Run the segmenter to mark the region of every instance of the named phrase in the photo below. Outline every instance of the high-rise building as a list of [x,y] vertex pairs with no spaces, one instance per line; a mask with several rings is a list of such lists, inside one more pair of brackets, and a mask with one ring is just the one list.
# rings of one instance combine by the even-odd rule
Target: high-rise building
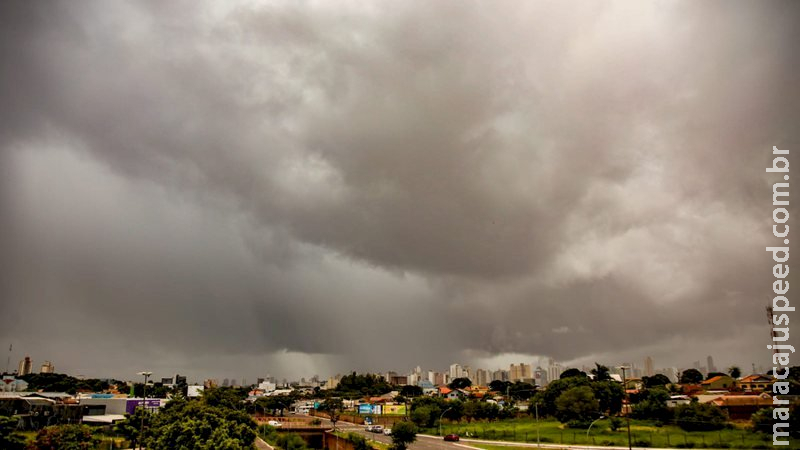
[[537,366],[533,373],[536,386],[545,386],[548,384],[547,375],[546,371],[541,367]]
[[520,363],[519,365],[513,364],[510,365],[509,375],[510,381],[514,382],[533,378],[532,374],[531,365],[529,364]]
[[490,374],[488,370],[482,369],[477,369],[475,372],[475,379],[474,381],[476,385],[487,386],[490,382]]
[[550,359],[549,364],[547,368],[547,375],[548,383],[560,378],[561,373],[563,373],[564,369],[560,364],[556,362],[552,359]]
[[710,356],[707,356],[707,369],[709,373],[718,371],[714,364],[712,356],[708,355]]
[[645,359],[644,364],[645,369],[644,370],[644,375],[650,377],[651,377],[655,374],[654,363],[653,359],[649,356],[648,355]]
[[449,368],[449,374],[450,380],[455,380],[453,379],[465,377],[465,374],[463,369],[461,365],[459,364],[451,364]]
[[32,361],[29,356],[25,356],[25,358],[19,362],[18,375],[21,376],[33,373],[32,372]]
[[40,369],[40,373],[54,373],[55,369],[53,364],[49,361],[45,361],[44,365],[43,363]]

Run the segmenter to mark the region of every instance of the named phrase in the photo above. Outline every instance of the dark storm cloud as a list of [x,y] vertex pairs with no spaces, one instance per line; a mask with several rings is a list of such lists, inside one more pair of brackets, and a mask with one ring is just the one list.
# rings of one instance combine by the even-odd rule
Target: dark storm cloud
[[[47,5],[7,2],[2,5],[0,92],[5,100],[0,121],[2,153],[3,297],[2,338],[75,370],[122,373],[145,364],[221,375],[216,356],[248,373],[404,368],[418,363],[438,367],[463,357],[477,362],[501,353],[555,356],[561,359],[642,357],[647,352],[670,364],[684,364],[710,352],[739,364],[767,359],[752,343],[767,337],[762,310],[769,289],[769,180],[764,173],[772,145],[797,148],[798,10],[796,3],[582,3],[518,2],[327,4],[61,3]],[[116,348],[127,356],[107,361],[87,348],[106,355]]]

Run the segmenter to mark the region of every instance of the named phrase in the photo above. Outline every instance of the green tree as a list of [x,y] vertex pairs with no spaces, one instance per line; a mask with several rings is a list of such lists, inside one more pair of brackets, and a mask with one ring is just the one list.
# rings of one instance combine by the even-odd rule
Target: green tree
[[464,389],[470,387],[472,383],[470,379],[465,377],[461,377],[451,380],[453,381],[447,385],[451,389]]
[[45,427],[38,432],[33,443],[28,445],[28,450],[85,450],[94,449],[100,444],[100,439],[94,436],[94,432],[91,428],[85,425],[58,425]]
[[692,368],[693,369],[688,369],[682,372],[680,376],[679,384],[698,384],[703,381],[704,377],[703,377],[702,373],[697,370]]
[[609,414],[616,414],[620,412],[622,407],[622,403],[624,396],[624,390],[618,382],[607,380],[606,381],[592,382],[590,386],[599,403],[599,410],[604,413]]
[[646,376],[642,378],[643,384],[645,388],[651,388],[659,386],[666,386],[671,384],[669,378],[662,374],[657,374],[650,377]]
[[512,383],[505,381],[497,380],[493,380],[489,385],[490,390],[504,394],[508,391],[507,390]]
[[18,419],[14,417],[0,416],[0,449],[17,450],[22,450],[25,446],[25,440],[23,436],[15,430],[17,429]]
[[599,407],[599,403],[595,397],[592,390],[588,385],[571,388],[560,395],[556,401],[556,410],[555,415],[557,419],[563,423],[572,424],[579,426],[584,424],[587,425],[598,415]]
[[535,395],[536,389],[534,385],[530,383],[518,381],[512,384],[508,388],[508,392],[511,398],[519,400],[526,400],[530,398]]
[[368,442],[366,438],[362,435],[357,433],[352,432],[348,434],[348,439],[353,445],[354,450],[372,450],[372,446]]
[[279,433],[276,440],[276,444],[280,449],[287,450],[304,450],[308,448],[308,447],[304,439],[299,435],[295,433]]
[[145,429],[150,429],[152,414],[144,408],[136,408],[134,414],[126,414],[124,420],[118,422],[113,426],[116,433],[132,443],[132,447],[136,447],[139,441],[142,423],[142,419],[144,419],[144,425]]
[[202,402],[208,406],[228,408],[238,410],[243,409],[244,405],[244,400],[247,396],[247,389],[228,387],[218,387],[204,390],[201,395]]
[[608,367],[595,362],[596,368],[592,369],[591,372],[594,376],[594,381],[600,381],[611,380],[611,378]]
[[403,421],[394,424],[392,428],[391,439],[392,437],[392,450],[404,450],[412,443],[416,440],[417,428],[414,423],[407,421]]
[[399,394],[404,397],[417,397],[422,395],[423,391],[420,386],[406,385],[401,387]]
[[545,390],[537,393],[533,401],[541,405],[540,413],[544,415],[554,415],[556,410],[556,401],[559,396],[566,391],[572,388],[580,386],[589,386],[589,380],[584,376],[573,376],[552,381],[548,385]]
[[774,407],[769,407],[761,409],[754,413],[751,417],[751,423],[753,427],[754,431],[761,432],[767,434],[771,434],[774,421],[772,416]]
[[689,404],[678,406],[675,411],[675,417],[677,425],[682,429],[686,431],[708,431],[721,429],[725,427],[727,423],[727,416],[724,411],[714,405],[708,403],[702,404],[697,402],[693,402]]
[[576,368],[570,368],[561,373],[560,377],[558,378],[563,379],[565,379],[575,377],[583,377],[585,378],[587,376],[585,372],[583,372]]
[[742,374],[740,368],[736,366],[732,366],[728,369],[728,373],[732,378],[736,379],[740,378]]
[[441,410],[437,407],[433,405],[427,405],[416,408],[413,408],[410,415],[411,420],[421,428],[430,428],[434,426],[436,421],[441,413]]
[[667,401],[670,397],[669,393],[662,386],[657,388],[647,389],[641,394],[639,403],[634,406],[631,414],[633,418],[641,419],[656,420],[666,422],[672,419],[672,410],[667,407]]
[[339,419],[342,411],[344,410],[344,406],[342,398],[327,398],[320,406],[318,409],[328,414],[329,418],[333,424],[333,428],[336,429],[336,423]]
[[256,436],[256,425],[250,416],[243,412],[224,406],[209,406],[203,402],[191,401],[171,401],[157,414],[153,416],[151,429],[145,434],[145,445],[150,450],[184,449],[189,450],[210,450],[214,449],[227,450],[251,449]]

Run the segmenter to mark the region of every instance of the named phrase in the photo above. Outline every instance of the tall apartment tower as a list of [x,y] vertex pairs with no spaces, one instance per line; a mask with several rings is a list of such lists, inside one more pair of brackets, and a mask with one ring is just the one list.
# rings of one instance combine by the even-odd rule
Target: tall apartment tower
[[649,356],[648,355],[645,359],[644,364],[644,375],[650,377],[651,377],[655,374],[654,363],[653,359]]
[[715,365],[714,364],[712,356],[708,355],[710,356],[707,356],[707,368],[709,373],[713,372],[717,372],[717,369]]
[[54,373],[55,369],[54,370],[54,365],[49,361],[45,361],[45,363],[41,365],[40,373]]
[[18,375],[21,376],[26,375],[32,373],[32,361],[30,357],[26,355],[24,359],[20,361],[18,371]]

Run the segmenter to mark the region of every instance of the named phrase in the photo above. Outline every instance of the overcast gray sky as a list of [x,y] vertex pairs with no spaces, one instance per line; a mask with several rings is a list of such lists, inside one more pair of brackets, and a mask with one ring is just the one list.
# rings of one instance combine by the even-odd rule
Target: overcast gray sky
[[325,375],[352,370],[441,369],[454,362],[485,368],[548,356],[571,364],[635,362],[652,355],[657,366],[687,367],[711,354],[720,367],[769,364],[769,329],[764,311],[771,289],[771,211],[771,178],[765,171],[773,144],[800,153],[800,5],[796,2],[682,2],[444,1],[214,2],[3,1],[0,5],[0,302],[0,341],[13,345],[12,369],[25,354],[67,373],[128,378],[147,368],[159,376],[188,372],[191,378]]

